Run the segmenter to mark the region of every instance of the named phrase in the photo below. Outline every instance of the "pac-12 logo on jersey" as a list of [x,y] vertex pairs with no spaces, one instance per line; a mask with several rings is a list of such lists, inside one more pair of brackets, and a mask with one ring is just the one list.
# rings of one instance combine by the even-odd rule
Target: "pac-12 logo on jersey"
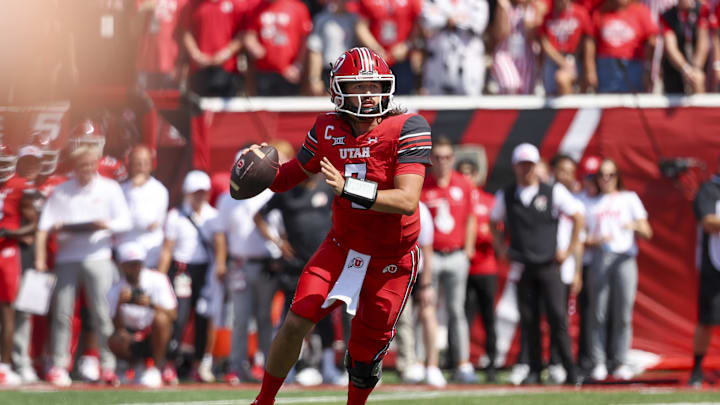
[[370,156],[370,147],[363,147],[361,148],[343,148],[339,149],[341,159],[367,158],[371,157]]

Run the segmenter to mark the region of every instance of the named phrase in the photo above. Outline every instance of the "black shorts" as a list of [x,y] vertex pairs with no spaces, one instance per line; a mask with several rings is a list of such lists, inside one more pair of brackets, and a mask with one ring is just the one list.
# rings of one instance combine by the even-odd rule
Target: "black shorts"
[[712,269],[702,269],[700,275],[698,297],[698,323],[704,325],[720,325],[720,271]]
[[130,352],[134,359],[144,359],[149,358],[153,355],[151,342],[149,333],[139,333],[132,330],[126,330],[131,335]]

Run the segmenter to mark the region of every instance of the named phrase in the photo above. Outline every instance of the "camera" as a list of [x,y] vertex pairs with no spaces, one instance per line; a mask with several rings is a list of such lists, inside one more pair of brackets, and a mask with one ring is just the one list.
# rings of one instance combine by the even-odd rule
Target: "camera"
[[672,179],[676,178],[684,173],[689,169],[693,167],[704,167],[704,163],[694,158],[684,157],[675,157],[673,158],[664,158],[659,161],[659,170],[663,177]]
[[132,289],[130,302],[135,303],[137,303],[139,299],[144,293],[142,289],[138,287],[137,287],[132,288]]

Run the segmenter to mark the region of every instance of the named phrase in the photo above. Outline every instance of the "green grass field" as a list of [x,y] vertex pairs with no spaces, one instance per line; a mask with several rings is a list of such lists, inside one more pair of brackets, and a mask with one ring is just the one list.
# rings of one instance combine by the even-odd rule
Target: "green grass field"
[[[720,390],[695,390],[670,388],[626,387],[619,389],[584,388],[579,390],[553,387],[519,388],[498,386],[490,388],[460,387],[456,389],[426,390],[420,387],[396,386],[386,385],[377,389],[371,396],[368,404],[385,405],[395,405],[405,403],[416,405],[467,405],[471,404],[498,405],[562,404],[567,405],[653,404],[720,404]],[[0,404],[25,405],[97,405],[104,404],[151,405],[248,405],[255,396],[257,388],[247,389],[231,389],[219,386],[215,389],[208,389],[204,386],[181,386],[180,388],[150,391],[139,388],[103,389],[92,387],[60,391],[39,391],[48,387],[36,388],[30,391],[0,391]],[[301,390],[294,387],[282,391],[275,404],[345,404],[346,394],[344,390]]]

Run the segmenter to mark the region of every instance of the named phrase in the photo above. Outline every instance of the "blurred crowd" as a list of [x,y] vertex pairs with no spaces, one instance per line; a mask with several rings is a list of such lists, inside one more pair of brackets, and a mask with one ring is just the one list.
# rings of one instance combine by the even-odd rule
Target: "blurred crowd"
[[[16,155],[3,155],[3,214],[0,224],[2,251],[0,297],[0,386],[37,382],[40,376],[54,385],[67,386],[77,380],[118,384],[131,381],[151,387],[177,383],[180,378],[208,382],[220,379],[230,384],[258,382],[277,320],[271,313],[278,290],[284,298],[283,317],[303,267],[331,229],[332,189],[315,175],[287,193],[264,192],[248,200],[233,200],[228,193],[228,173],[209,174],[195,170],[188,172],[182,185],[182,203],[170,208],[168,188],[153,177],[153,153],[140,143],[130,149],[126,165],[104,154],[106,126],[88,118],[72,129],[66,152],[61,155],[39,140],[21,147]],[[622,177],[613,161],[592,156],[580,163],[561,154],[545,165],[534,145],[518,145],[512,159],[518,193],[506,187],[493,196],[483,190],[484,175],[477,156],[455,160],[455,148],[447,138],[437,137],[432,148],[433,165],[427,175],[420,203],[424,264],[410,303],[398,325],[396,366],[403,381],[443,387],[449,378],[458,383],[479,383],[477,369],[485,369],[487,382],[497,382],[496,369],[506,364],[508,344],[517,329],[521,331],[522,349],[510,378],[513,383],[538,383],[543,365],[540,350],[540,307],[547,315],[553,343],[549,377],[559,383],[584,377],[631,379],[636,371],[626,360],[632,337],[630,322],[637,283],[636,237],[651,238],[645,209],[635,193],[623,189]],[[305,384],[347,384],[347,375],[338,361],[349,329],[348,316],[338,310],[318,324],[289,380]],[[55,280],[46,318],[14,309],[21,282],[30,271],[51,274]],[[577,295],[582,322],[578,360],[572,358],[567,324],[568,298]],[[519,204],[529,196],[523,206],[561,214],[559,225],[548,230],[521,229],[529,223]],[[485,331],[485,352],[478,363],[470,363],[470,327],[479,316]],[[510,261],[510,273],[500,301],[520,317],[495,309],[500,262]],[[448,314],[448,353],[441,358],[437,344],[439,307]],[[544,250],[561,266],[544,277],[542,269],[526,269]],[[288,142],[276,141],[281,162],[296,154]],[[231,347],[225,358],[214,357],[216,343]],[[217,331],[223,327],[232,331],[228,342],[221,343]],[[522,253],[522,246],[535,246],[541,250]],[[420,335],[413,326],[415,316],[423,327]],[[257,334],[256,347],[249,341],[252,331]]]
[[396,94],[432,95],[621,93],[648,92],[671,94],[692,94],[717,91],[720,80],[719,2],[711,0],[460,0],[89,0],[61,6],[58,1],[44,2],[36,16],[16,16],[45,22],[30,30],[28,45],[8,53],[22,68],[1,88],[8,99],[23,99],[42,76],[42,97],[68,97],[77,86],[138,85],[148,89],[187,88],[203,96],[247,96],[325,95],[332,64],[343,51],[354,46],[366,46],[387,59],[396,78]]

